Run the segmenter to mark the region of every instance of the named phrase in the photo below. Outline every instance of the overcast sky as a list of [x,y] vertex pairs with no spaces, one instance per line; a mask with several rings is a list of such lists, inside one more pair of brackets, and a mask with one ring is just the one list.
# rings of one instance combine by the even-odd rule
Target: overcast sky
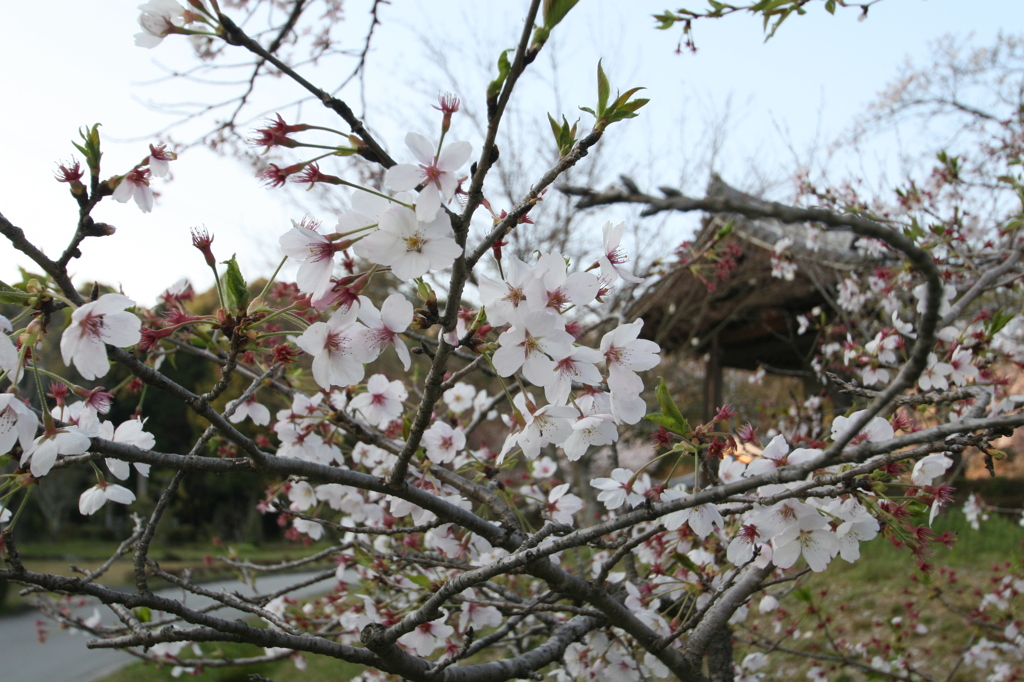
[[[602,57],[614,87],[646,86],[652,102],[619,140],[641,140],[645,149],[682,148],[705,132],[705,119],[732,98],[734,124],[720,168],[740,168],[748,158],[785,155],[778,128],[785,129],[799,151],[818,139],[829,140],[846,130],[907,57],[922,64],[930,41],[949,33],[989,45],[1000,30],[1013,31],[1024,25],[1024,4],[1018,0],[888,0],[873,7],[867,21],[858,22],[854,11],[829,16],[817,5],[808,16],[791,18],[767,45],[756,17],[738,16],[696,25],[698,54],[674,55],[678,31],[654,31],[650,14],[665,10],[665,3],[583,0],[566,20],[553,47],[558,58],[557,76],[548,61],[538,60],[524,93],[535,95],[540,111],[575,115],[576,105],[592,103],[595,61]],[[73,232],[78,209],[53,177],[57,162],[71,158],[78,127],[100,121],[104,138],[104,177],[125,172],[148,154],[145,139],[174,119],[143,104],[183,100],[177,85],[145,84],[162,74],[156,62],[184,69],[192,63],[187,41],[173,35],[152,51],[134,47],[139,1],[92,0],[69,3],[6,3],[0,37],[0,119],[4,133],[0,149],[0,211],[55,257]],[[247,275],[268,274],[277,238],[302,212],[282,194],[261,188],[246,167],[196,148],[174,163],[175,181],[153,183],[161,194],[152,213],[143,215],[135,206],[105,201],[93,216],[119,228],[115,236],[87,241],[83,258],[72,262],[79,284],[93,279],[124,287],[125,293],[146,304],[180,276],[190,276],[200,289],[212,283],[201,257],[189,244],[189,227],[205,224],[216,235],[215,252],[225,259],[235,251]],[[395,0],[383,7],[366,88],[368,118],[398,161],[410,160],[402,142],[406,128],[422,131],[434,88],[447,82],[436,61],[425,57],[421,35],[450,48],[462,98],[480,98],[480,72],[471,55],[494,60],[501,49],[513,46],[526,2],[458,2]],[[0,279],[15,279],[17,265],[32,265],[6,244],[0,244]],[[363,32],[369,1],[345,3],[353,37]],[[660,176],[686,160],[668,158],[649,166]],[[296,93],[292,86],[281,84],[266,96],[285,101]],[[452,131],[479,146],[471,130]],[[396,107],[412,107],[406,119],[395,115]],[[358,105],[357,88],[341,94]],[[558,80],[557,98],[549,84]]]

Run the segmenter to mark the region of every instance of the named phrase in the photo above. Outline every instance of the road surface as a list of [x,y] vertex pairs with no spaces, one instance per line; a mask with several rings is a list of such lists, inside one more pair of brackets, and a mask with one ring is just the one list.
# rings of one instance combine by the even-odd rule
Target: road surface
[[[108,649],[89,650],[85,643],[93,637],[76,631],[61,630],[34,610],[0,619],[0,681],[5,682],[94,682],[137,660],[128,654]],[[299,581],[304,577],[312,577],[314,573],[264,576],[257,583],[257,590],[261,593],[272,592]],[[104,624],[119,623],[109,610],[92,600],[87,606],[77,609],[74,613],[83,618],[89,617],[98,605]],[[206,589],[217,591],[224,589],[252,595],[251,588],[236,580],[203,584]],[[324,581],[293,592],[293,596],[305,596],[324,592],[332,586],[332,582]],[[188,603],[192,608],[200,608],[213,600],[189,594]],[[37,633],[37,621],[44,621],[48,635],[45,643],[40,643]],[[216,612],[226,618],[252,617],[227,608]],[[158,591],[159,595],[171,598],[180,597],[181,591],[175,588]],[[12,590],[18,586],[11,584]]]

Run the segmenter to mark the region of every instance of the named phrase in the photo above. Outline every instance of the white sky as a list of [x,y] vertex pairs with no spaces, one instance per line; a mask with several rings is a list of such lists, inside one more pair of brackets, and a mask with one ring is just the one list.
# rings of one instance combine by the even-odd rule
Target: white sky
[[[705,131],[702,125],[680,123],[716,110],[731,96],[737,123],[729,137],[722,169],[739,168],[750,158],[782,166],[783,149],[774,121],[787,128],[797,149],[804,150],[817,136],[827,141],[848,128],[907,56],[921,64],[931,41],[949,32],[964,37],[973,32],[976,45],[989,45],[1001,29],[1024,27],[1024,4],[1018,0],[889,0],[873,7],[868,21],[858,22],[852,10],[830,17],[815,5],[808,16],[789,19],[774,39],[764,44],[759,20],[744,15],[696,25],[698,55],[674,55],[678,31],[657,32],[650,17],[673,3],[583,0],[569,16],[557,37],[559,101],[545,85],[553,81],[550,62],[540,58],[525,83],[539,110],[575,116],[576,104],[592,105],[596,59],[602,57],[614,87],[646,86],[652,101],[637,120],[614,126],[609,134],[647,149],[680,148]],[[0,130],[0,211],[56,258],[73,232],[78,208],[52,174],[58,161],[70,159],[79,126],[101,121],[104,144],[104,177],[126,172],[149,152],[143,138],[174,119],[144,106],[143,101],[182,101],[180,86],[141,85],[161,74],[154,61],[183,68],[192,63],[186,41],[173,35],[152,51],[134,47],[138,0],[93,0],[63,3],[31,2],[7,3],[0,33]],[[191,150],[174,164],[175,181],[153,183],[161,194],[152,213],[143,215],[135,206],[104,201],[93,216],[119,228],[113,237],[86,240],[84,257],[72,263],[80,284],[96,279],[123,287],[126,293],[147,304],[180,276],[189,276],[201,290],[213,282],[198,252],[190,246],[189,227],[204,224],[215,234],[214,250],[221,260],[236,252],[246,276],[266,275],[275,261],[276,239],[301,212],[284,193],[262,189],[249,170],[204,150]],[[438,42],[451,44],[456,70],[465,69],[460,96],[482,99],[481,78],[465,55],[486,54],[492,64],[501,48],[513,47],[525,2],[431,1],[396,0],[383,8],[366,91],[369,119],[399,162],[409,160],[402,142],[405,130],[395,119],[395,107],[411,106],[408,128],[421,131],[436,85],[446,82],[433,61],[425,58],[416,33],[427,33]],[[644,183],[673,182],[684,159],[656,159]],[[0,280],[16,279],[16,267],[32,265],[5,243],[0,245]],[[355,36],[363,32],[368,1],[349,0],[346,5]],[[283,83],[271,95],[285,102],[296,90]],[[479,146],[470,130],[452,130]],[[357,89],[342,95],[358,106]]]

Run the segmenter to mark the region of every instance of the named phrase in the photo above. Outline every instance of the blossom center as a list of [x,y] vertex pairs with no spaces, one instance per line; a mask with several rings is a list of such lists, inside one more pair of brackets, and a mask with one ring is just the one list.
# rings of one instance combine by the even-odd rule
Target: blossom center
[[435,162],[429,165],[419,165],[423,171],[427,184],[435,184],[439,186],[439,181],[444,171],[438,168]]
[[405,238],[404,241],[408,251],[421,252],[426,242],[419,233]]
[[329,352],[338,352],[344,350],[346,337],[344,335],[333,332],[329,332],[325,341],[324,348]]
[[80,325],[85,335],[99,338],[101,331],[104,326],[104,315],[98,315],[90,313],[81,321]]

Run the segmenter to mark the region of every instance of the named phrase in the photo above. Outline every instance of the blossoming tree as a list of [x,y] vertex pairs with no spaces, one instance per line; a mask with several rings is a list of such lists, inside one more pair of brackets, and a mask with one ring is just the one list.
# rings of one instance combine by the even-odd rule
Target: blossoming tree
[[[254,298],[235,259],[217,263],[210,234],[196,229],[192,238],[216,277],[220,308],[208,316],[189,312],[185,287],[170,288],[153,310],[95,284],[84,294],[68,273],[81,244],[113,233],[90,215],[107,198],[153,209],[152,178],[165,175],[175,153],[154,144],[141,164],[113,175],[102,169],[98,127],[82,130],[81,161],[59,167],[81,214],[66,250],[55,260],[38,249],[27,231],[0,216],[0,232],[46,276],[0,289],[0,299],[22,311],[0,321],[0,367],[8,391],[0,396],[0,451],[10,466],[0,480],[6,580],[59,594],[93,596],[113,610],[119,625],[51,610],[64,623],[91,633],[91,647],[131,649],[140,657],[188,670],[319,654],[366,666],[361,679],[498,681],[551,674],[560,679],[761,680],[772,643],[736,662],[730,628],[747,619],[751,599],[770,612],[799,577],[860,556],[860,545],[883,532],[910,547],[924,564],[935,537],[913,514],[940,514],[952,491],[942,483],[956,455],[972,447],[992,455],[990,442],[1024,423],[1007,391],[1001,362],[1018,354],[1016,313],[1000,312],[963,324],[964,311],[1018,276],[1020,209],[989,227],[992,243],[972,241],[970,259],[946,230],[924,230],[911,211],[883,216],[833,200],[807,208],[725,197],[650,196],[633,186],[607,192],[576,189],[586,208],[621,202],[642,203],[647,213],[672,210],[746,215],[849,232],[895,264],[878,287],[853,274],[840,291],[840,307],[866,306],[869,288],[890,307],[820,354],[821,372],[840,353],[866,386],[835,379],[868,403],[818,430],[800,423],[772,438],[749,465],[733,455],[738,441],[757,441],[751,428],[725,430],[737,415],[726,405],[711,422],[690,426],[662,381],[650,411],[643,388],[660,363],[659,346],[643,337],[643,323],[608,305],[616,286],[643,286],[647,273],[633,271],[620,224],[604,225],[602,255],[592,264],[571,262],[555,251],[522,260],[502,253],[504,241],[567,170],[584,161],[613,124],[635,117],[646,102],[635,88],[615,94],[600,64],[590,132],[551,120],[559,158],[515,204],[498,213],[483,188],[495,161],[495,137],[517,84],[576,1],[531,1],[518,45],[502,54],[487,94],[488,124],[479,148],[453,139],[459,100],[442,96],[438,141],[410,132],[400,164],[340,100],[315,87],[211,0],[152,0],[141,7],[139,46],[154,49],[164,38],[190,35],[252,53],[303,86],[351,129],[325,153],[262,174],[271,186],[291,181],[353,188],[351,206],[329,227],[305,219],[281,231],[281,256],[300,263],[295,284],[268,281]],[[281,515],[294,539],[331,540],[328,548],[284,564],[262,565],[230,557],[222,561],[247,573],[314,567],[289,589],[257,596],[217,593],[162,569],[149,555],[154,536],[182,480],[194,471],[232,475],[253,470],[277,477],[260,509]],[[79,493],[81,514],[136,500],[120,482],[158,468],[176,471],[149,515],[139,518],[115,556],[133,555],[135,593],[103,586],[103,569],[74,579],[26,569],[11,531],[27,498],[55,468],[91,467],[97,484]],[[191,411],[208,427],[187,453],[164,452],[145,428],[146,410],[117,425],[103,419],[112,401],[132,398],[76,384],[65,367],[92,383],[107,376],[113,362]],[[989,638],[965,650],[964,658],[1006,681],[1023,644],[1013,610],[1022,585],[1011,576],[994,593]],[[619,436],[645,419],[656,425],[668,469],[693,461],[699,473],[686,484],[618,465]],[[931,679],[919,654],[836,643],[829,661],[889,679]],[[219,379],[200,394],[170,380],[160,364],[174,353],[189,353],[220,367]],[[344,155],[384,168],[383,186],[368,186],[323,172],[317,160]],[[256,133],[262,144],[300,150],[307,127],[278,118]],[[226,660],[200,645],[221,640],[264,646],[258,659]],[[215,608],[201,608],[153,592],[154,577],[213,600]],[[795,1],[749,6],[777,23],[807,3]],[[59,335],[63,366],[45,366],[39,350],[44,334]],[[319,596],[301,602],[289,595],[310,583],[322,586]],[[699,15],[683,12],[658,17],[663,26],[694,21]],[[230,443],[237,457],[217,457],[207,447],[214,440]],[[406,375],[381,372],[393,350]],[[219,607],[244,612],[265,627],[218,613]],[[1000,159],[1019,164],[1019,149],[1007,145]],[[905,406],[922,406],[921,423],[910,417]],[[288,401],[272,418],[267,404]]]

